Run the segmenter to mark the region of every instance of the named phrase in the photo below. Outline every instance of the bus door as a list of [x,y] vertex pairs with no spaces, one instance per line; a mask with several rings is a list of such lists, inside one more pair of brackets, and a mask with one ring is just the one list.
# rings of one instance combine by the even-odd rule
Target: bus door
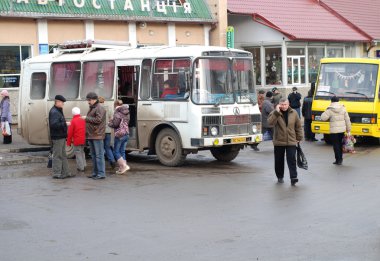
[[130,131],[128,143],[126,148],[134,149],[138,148],[137,131],[137,111],[138,89],[139,83],[140,65],[128,64],[130,63],[121,66],[117,66],[117,87],[118,85],[117,94],[117,99],[122,100],[124,104],[128,104],[130,112],[130,121],[129,125]]
[[48,126],[47,104],[46,100],[47,90],[47,86],[48,68],[46,69],[37,69],[29,71],[31,73],[27,73],[24,84],[26,85],[30,85],[30,87],[23,97],[25,97],[24,103],[26,110],[26,118],[24,122],[26,123],[28,131],[27,132],[27,138],[30,144],[49,144],[48,140],[49,135],[47,126]]

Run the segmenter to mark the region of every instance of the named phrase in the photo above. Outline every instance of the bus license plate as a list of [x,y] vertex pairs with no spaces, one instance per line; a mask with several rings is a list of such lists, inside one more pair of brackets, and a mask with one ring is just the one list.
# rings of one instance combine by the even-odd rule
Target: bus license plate
[[232,143],[241,143],[246,142],[246,138],[244,137],[240,137],[238,138],[232,138]]

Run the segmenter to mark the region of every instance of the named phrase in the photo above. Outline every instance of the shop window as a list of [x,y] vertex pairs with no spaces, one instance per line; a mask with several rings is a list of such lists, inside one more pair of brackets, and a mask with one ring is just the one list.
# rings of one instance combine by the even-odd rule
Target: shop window
[[288,84],[293,85],[301,84],[305,84],[305,49],[303,48],[288,48],[287,51],[287,74]]
[[150,93],[151,77],[151,73],[152,61],[150,60],[144,60],[142,63],[141,81],[140,98],[144,100],[149,99],[150,97]]
[[31,56],[31,50],[30,46],[0,46],[0,88],[12,88],[19,87],[20,79],[21,66],[21,62]]
[[93,62],[85,62],[83,65],[83,84],[81,94],[81,98],[85,99],[86,95],[90,92],[94,92],[100,96],[104,97],[105,99],[109,99],[112,97],[114,84],[115,72],[115,65],[114,61],[95,61]]
[[52,76],[51,85],[49,93],[49,98],[54,100],[55,95],[59,94],[64,96],[67,99],[77,99],[79,91],[80,67],[80,62],[66,62],[64,63],[52,63]]
[[282,83],[282,53],[281,48],[265,48],[265,57],[266,79],[266,84],[269,85],[281,85]]
[[335,58],[344,57],[343,53],[344,55],[343,47],[328,47],[327,52],[327,57]]
[[256,85],[262,85],[261,70],[261,56],[260,47],[256,47],[258,48],[251,48],[246,50],[250,52],[251,52],[253,56],[253,66],[254,68]]
[[308,50],[308,56],[309,76],[309,82],[316,82],[320,63],[320,61],[325,55],[325,48],[323,47],[309,47]]
[[188,83],[190,68],[190,59],[158,59],[155,63],[155,68],[153,78],[151,93],[151,97],[154,99],[183,99],[188,88]]
[[30,98],[33,100],[39,99],[43,99],[45,98],[46,86],[46,77],[47,79],[46,73],[40,72],[38,73],[33,73],[31,77],[31,87]]

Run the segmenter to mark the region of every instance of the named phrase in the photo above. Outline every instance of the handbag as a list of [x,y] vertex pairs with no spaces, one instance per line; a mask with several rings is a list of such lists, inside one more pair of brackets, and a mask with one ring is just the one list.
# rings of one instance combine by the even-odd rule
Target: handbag
[[48,155],[48,159],[47,168],[52,168],[52,162],[53,154],[51,149]]
[[2,131],[2,135],[5,136],[10,136],[11,134],[11,130],[10,125],[8,121],[5,121],[3,125]]
[[115,136],[116,138],[120,138],[124,136],[129,134],[129,130],[128,121],[123,119],[122,119],[120,123],[118,128],[115,131]]
[[353,153],[355,151],[354,146],[355,142],[356,144],[356,139],[349,133],[347,133],[343,138],[343,149],[342,147],[343,152],[347,153],[349,152]]
[[308,169],[308,165],[307,160],[303,151],[302,150],[302,149],[299,143],[298,143],[296,148],[297,152],[297,165],[298,167],[306,170]]

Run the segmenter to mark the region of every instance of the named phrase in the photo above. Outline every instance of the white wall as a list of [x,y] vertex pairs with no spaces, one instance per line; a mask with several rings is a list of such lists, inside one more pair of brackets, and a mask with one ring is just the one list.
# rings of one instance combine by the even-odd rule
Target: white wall
[[283,35],[283,34],[271,28],[258,23],[253,20],[252,16],[232,15],[228,15],[228,25],[234,27],[235,31],[234,37],[235,39],[235,48],[240,48],[249,46],[260,45],[277,44],[281,45],[284,39],[287,40],[289,39]]

